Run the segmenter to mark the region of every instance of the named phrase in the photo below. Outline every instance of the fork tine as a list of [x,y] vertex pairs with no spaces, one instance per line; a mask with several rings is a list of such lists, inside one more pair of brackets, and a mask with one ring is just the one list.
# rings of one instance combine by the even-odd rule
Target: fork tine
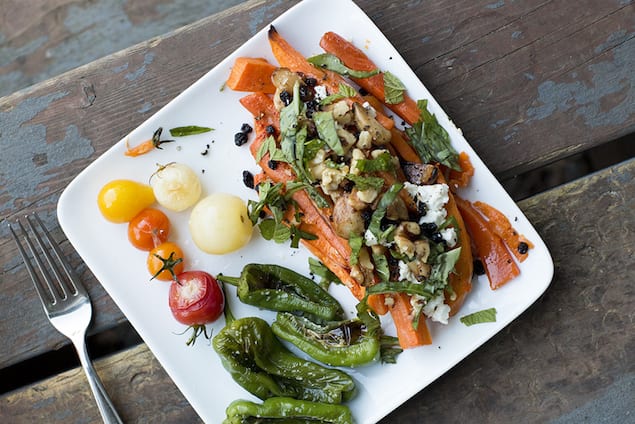
[[[62,291],[64,301],[68,297],[78,295],[83,288],[78,281],[72,268],[67,262],[58,245],[52,238],[50,234],[37,214],[33,212],[33,216],[40,231],[37,231],[30,216],[26,216],[26,220],[34,235],[36,240],[57,280],[59,287]],[[45,247],[42,237],[44,239],[50,248]],[[43,237],[39,236],[41,232]],[[62,271],[64,275],[61,275]]]
[[[12,236],[17,246],[28,273],[31,278],[42,303],[46,305],[50,304],[54,305],[58,302],[48,280],[44,278],[47,287],[43,286],[42,279],[38,275],[23,245],[11,224],[8,224]],[[16,224],[18,225],[20,232],[20,237],[24,238],[27,245],[33,255],[34,250],[34,246],[21,222],[17,220]]]

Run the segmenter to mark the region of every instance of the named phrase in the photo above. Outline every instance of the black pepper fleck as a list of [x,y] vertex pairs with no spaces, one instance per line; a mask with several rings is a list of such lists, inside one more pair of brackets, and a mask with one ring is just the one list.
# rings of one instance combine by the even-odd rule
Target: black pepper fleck
[[520,242],[517,248],[519,253],[524,255],[525,254],[528,252],[529,248],[528,244],[525,242]]
[[269,160],[267,164],[267,165],[270,169],[274,170],[276,169],[278,164],[277,161],[273,160]]
[[274,135],[276,131],[275,132],[275,127],[272,125],[267,125],[265,129],[267,135]]
[[252,132],[253,129],[252,128],[248,123],[243,123],[241,127],[241,132],[248,134]]

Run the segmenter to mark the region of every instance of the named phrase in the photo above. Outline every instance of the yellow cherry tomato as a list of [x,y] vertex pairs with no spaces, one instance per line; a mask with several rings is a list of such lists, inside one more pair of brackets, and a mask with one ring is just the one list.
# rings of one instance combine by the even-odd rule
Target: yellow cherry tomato
[[152,188],[149,185],[130,180],[119,179],[111,181],[102,187],[97,197],[98,206],[103,216],[108,220],[114,223],[125,223],[130,221],[140,212],[154,203],[155,199]]
[[231,194],[215,193],[199,201],[192,210],[189,221],[189,227],[192,238],[199,249],[211,254],[225,254],[236,250],[244,246],[251,239],[253,228],[245,202],[240,198]]

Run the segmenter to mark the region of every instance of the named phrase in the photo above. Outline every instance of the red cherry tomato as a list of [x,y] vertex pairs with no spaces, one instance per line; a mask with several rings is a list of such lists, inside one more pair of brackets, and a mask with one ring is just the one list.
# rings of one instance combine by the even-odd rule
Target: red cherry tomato
[[147,267],[153,278],[164,281],[174,280],[175,276],[182,272],[184,268],[183,259],[183,253],[180,247],[176,244],[172,242],[164,242],[155,247],[149,252],[147,260]]
[[175,319],[181,323],[190,326],[201,325],[215,321],[223,312],[225,304],[225,300],[223,292],[220,285],[215,278],[206,272],[202,271],[188,271],[180,273],[177,277],[178,281],[173,281],[170,287],[169,294],[169,306]]
[[129,222],[128,229],[128,237],[133,246],[142,250],[149,251],[163,242],[167,241],[170,228],[170,222],[168,217],[160,210],[152,208],[146,208],[139,213]]

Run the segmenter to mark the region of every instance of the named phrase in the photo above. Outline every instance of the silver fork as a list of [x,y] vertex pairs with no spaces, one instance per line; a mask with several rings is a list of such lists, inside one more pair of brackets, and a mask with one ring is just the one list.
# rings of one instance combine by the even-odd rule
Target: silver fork
[[[122,422],[92,365],[86,349],[85,338],[86,331],[91,321],[92,309],[89,297],[85,289],[76,275],[65,259],[59,247],[53,240],[37,214],[31,216],[25,216],[26,228],[20,220],[16,222],[18,230],[17,235],[10,223],[9,228],[42,303],[44,309],[52,325],[61,333],[70,339],[75,347],[104,422],[108,424]],[[24,240],[30,254],[29,256],[26,249],[20,240]]]

